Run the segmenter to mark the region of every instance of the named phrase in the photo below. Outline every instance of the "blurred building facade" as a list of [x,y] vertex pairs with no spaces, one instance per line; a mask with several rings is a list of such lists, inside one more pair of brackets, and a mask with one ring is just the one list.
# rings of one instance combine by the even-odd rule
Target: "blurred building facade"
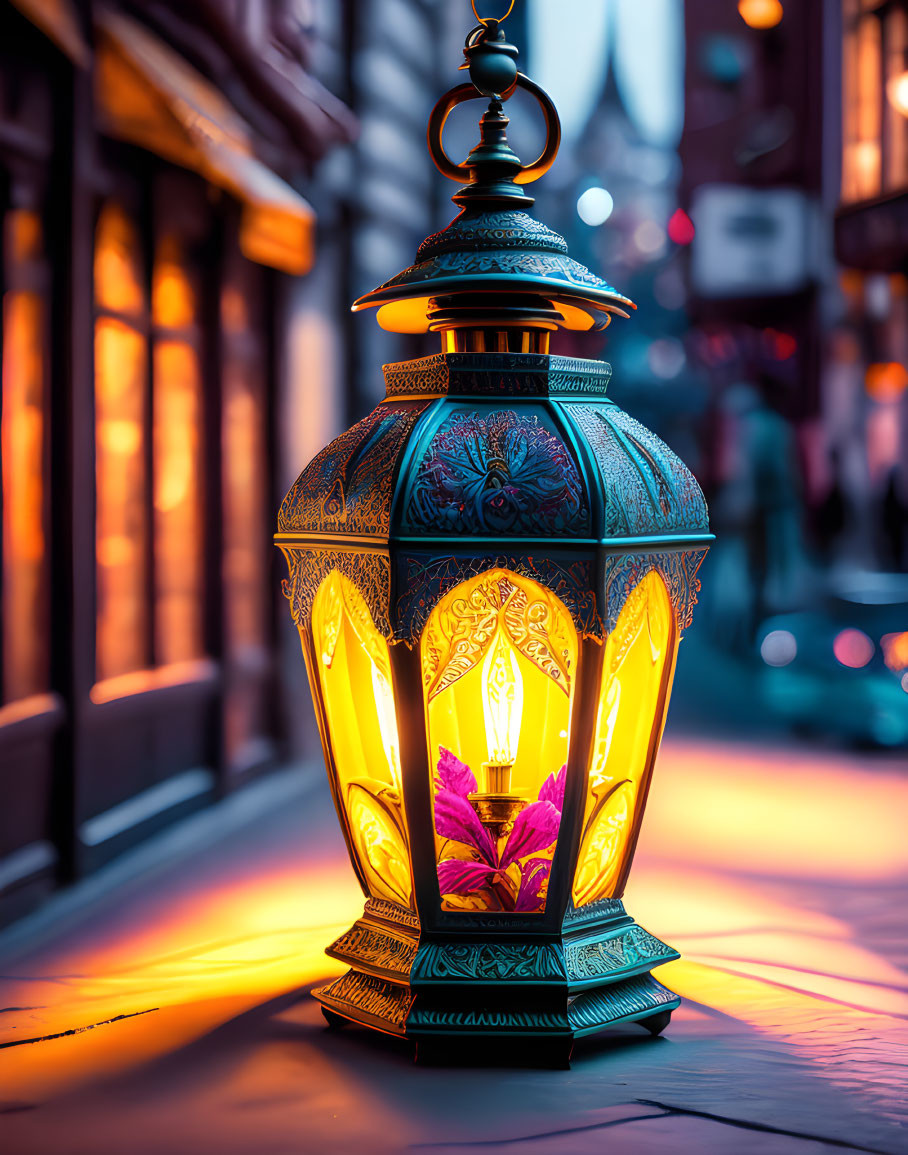
[[411,353],[383,335],[353,339],[350,299],[408,262],[435,219],[437,191],[421,135],[439,84],[435,51],[448,30],[442,6],[423,0],[260,3],[250,0],[96,4],[91,0],[0,3],[0,216],[2,220],[2,614],[0,703],[0,922],[18,916],[63,882],[88,872],[167,823],[234,789],[308,741],[306,687],[278,676],[285,653],[289,672],[301,667],[297,641],[287,633],[271,539],[275,510],[291,477],[340,428],[367,409],[379,387],[381,362]]

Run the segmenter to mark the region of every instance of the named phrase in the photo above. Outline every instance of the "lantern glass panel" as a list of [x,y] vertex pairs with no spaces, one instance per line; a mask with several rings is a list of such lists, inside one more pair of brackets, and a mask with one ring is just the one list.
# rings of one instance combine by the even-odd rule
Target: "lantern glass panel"
[[430,754],[439,885],[443,910],[544,911],[548,880],[560,824],[578,639],[569,613],[557,597],[533,581],[503,569],[492,569],[452,589],[431,613],[421,638],[421,657]]
[[338,805],[343,814],[354,860],[368,894],[412,908],[412,883],[407,830],[403,807],[398,735],[387,642],[375,627],[369,608],[354,584],[336,570],[323,580],[315,596],[312,609],[312,636],[318,684],[326,727],[326,753]]
[[637,584],[628,597],[605,646],[600,702],[594,736],[588,786],[572,898],[576,907],[617,895],[630,858],[664,721],[677,641],[674,616],[665,585],[660,575],[652,570]]

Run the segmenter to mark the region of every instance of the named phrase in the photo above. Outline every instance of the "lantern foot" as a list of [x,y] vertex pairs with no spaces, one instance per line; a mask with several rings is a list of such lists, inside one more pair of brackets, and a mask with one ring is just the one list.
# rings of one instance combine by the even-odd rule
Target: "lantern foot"
[[671,1019],[672,1011],[663,1011],[639,1022],[655,1037],[661,1034],[668,1025]]
[[326,1007],[322,1005],[321,1012],[329,1028],[340,1029],[349,1024],[349,1020],[342,1016],[330,1010]]

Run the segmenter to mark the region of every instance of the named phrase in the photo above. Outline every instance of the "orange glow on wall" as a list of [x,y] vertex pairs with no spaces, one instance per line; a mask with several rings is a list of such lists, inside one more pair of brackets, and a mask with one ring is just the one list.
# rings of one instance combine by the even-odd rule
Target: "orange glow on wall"
[[[0,457],[2,461],[2,520],[3,700],[14,701],[43,691],[47,684],[46,543],[44,525],[45,479],[45,371],[44,352],[45,330],[44,303],[39,293],[12,289],[3,298],[2,401],[0,405]],[[10,264],[35,258],[40,248],[40,220],[33,212],[17,211],[10,213],[5,225]]]
[[153,354],[154,401],[153,408],[155,609],[155,656],[158,663],[183,662],[199,656],[204,652],[202,612],[204,530],[202,519],[201,435],[202,417],[202,390],[198,355],[190,343],[177,340],[156,341]]

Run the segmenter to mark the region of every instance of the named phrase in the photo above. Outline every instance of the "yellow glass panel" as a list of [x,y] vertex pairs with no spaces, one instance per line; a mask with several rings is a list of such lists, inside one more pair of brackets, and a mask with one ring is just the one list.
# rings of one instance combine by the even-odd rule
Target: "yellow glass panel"
[[413,907],[408,837],[403,807],[398,737],[387,643],[374,625],[368,606],[352,582],[335,570],[322,581],[312,606],[312,632],[317,676],[328,729],[329,765],[333,763],[337,796],[346,815],[351,842],[370,895]]
[[146,338],[128,325],[103,316],[95,323],[96,507],[97,616],[96,631],[96,676],[100,680],[128,673],[147,665],[146,631],[147,627],[146,573],[147,526],[145,466]]
[[[8,702],[42,692],[47,688],[47,615],[45,573],[46,549],[44,526],[45,403],[44,398],[44,309],[41,296],[30,291],[9,291],[3,299],[2,402],[0,406],[0,460],[2,464],[2,525],[3,697]],[[19,235],[36,219],[33,213],[10,213],[19,227],[8,231]]]
[[662,578],[651,570],[631,592],[605,645],[602,691],[594,735],[589,781],[572,895],[575,907],[615,895],[639,819],[638,809],[651,770],[663,723],[668,696],[666,683],[672,669],[676,643],[673,610]]
[[204,653],[202,616],[204,537],[202,517],[201,438],[202,414],[201,378],[198,354],[189,342],[164,339],[155,343],[153,359],[154,384],[153,431],[154,467],[155,598],[155,631],[156,659],[159,664],[187,661]]
[[578,639],[569,613],[557,597],[535,582],[503,569],[493,569],[456,587],[444,597],[429,617],[420,643],[432,771],[436,844],[443,909],[542,911],[560,821]]

